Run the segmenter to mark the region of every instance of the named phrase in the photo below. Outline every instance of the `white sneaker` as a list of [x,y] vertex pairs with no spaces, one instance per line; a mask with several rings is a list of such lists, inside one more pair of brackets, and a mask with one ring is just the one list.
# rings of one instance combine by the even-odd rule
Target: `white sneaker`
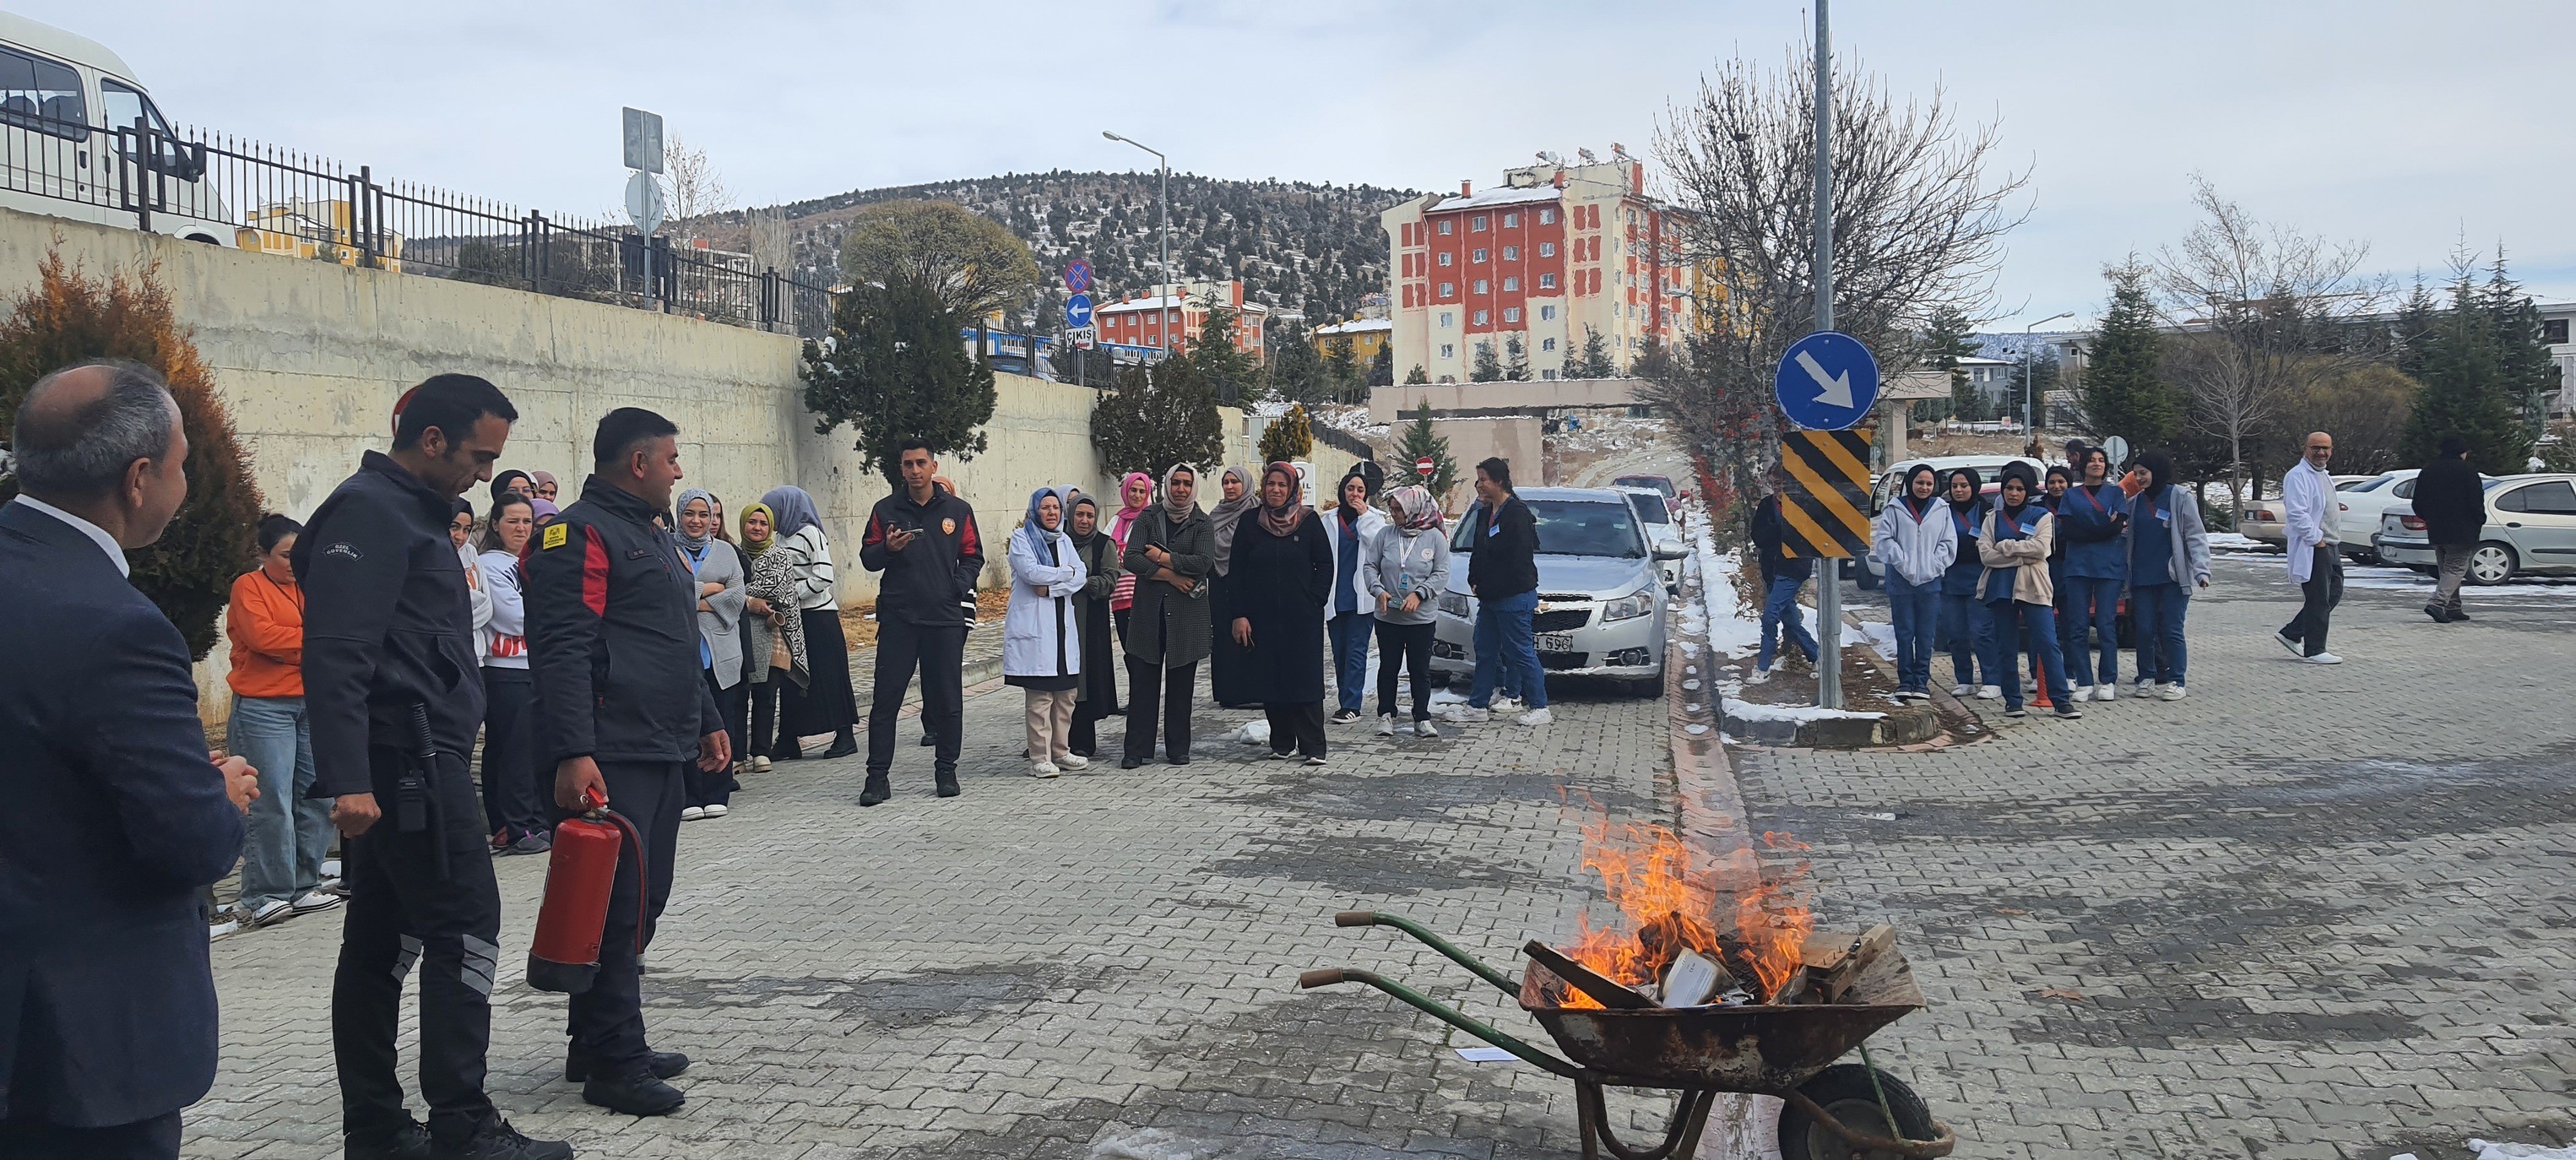
[[2171,684],[2160,688],[2157,695],[2163,701],[2178,701],[2186,698],[2187,694],[2185,686],[2181,684]]
[[1524,726],[1537,726],[1549,724],[1552,720],[1552,716],[1548,707],[1542,706],[1519,715],[1517,723]]
[[1498,717],[1521,711],[1521,699],[1497,694],[1490,702],[1490,709]]
[[1032,763],[1029,774],[1033,777],[1045,779],[1059,777],[1060,769],[1052,762],[1042,760]]
[[1966,684],[1954,684],[1951,690],[1951,695],[1955,698],[1967,698],[1973,696],[1976,691],[1974,687]]
[[319,878],[326,880],[332,880],[342,877],[341,859],[331,858],[322,862],[319,871]]
[[296,912],[289,901],[282,899],[271,899],[247,914],[244,925],[248,927],[262,927],[282,922],[294,916]]
[[1053,762],[1062,770],[1079,771],[1086,769],[1090,763],[1090,759],[1077,754],[1069,753]]
[[2081,703],[2091,700],[2093,690],[2087,687],[2079,686],[2073,689],[2069,698],[2072,702]]
[[1441,719],[1452,724],[1464,725],[1484,723],[1492,719],[1492,714],[1489,710],[1466,705],[1456,705],[1443,711]]
[[2303,644],[2276,631],[2273,638],[2295,657],[2305,660]]
[[1380,716],[1375,730],[1376,735],[1384,737],[1392,737],[1396,735],[1396,718],[1390,714]]
[[729,808],[726,804],[712,804],[704,807],[702,817],[713,818],[728,816]]
[[317,889],[309,892],[292,900],[289,905],[294,913],[301,914],[328,910],[341,904],[345,900],[337,895],[327,893]]
[[761,755],[750,758],[750,770],[755,773],[770,773],[773,768],[771,758],[765,755]]
[[2001,700],[2002,692],[1999,686],[1994,684],[1987,684],[1979,687],[1977,695],[1980,699],[1991,700]]
[[2301,659],[2307,663],[2323,665],[2333,665],[2343,663],[2343,659],[2337,655],[2330,652],[2321,652],[2317,654],[2302,657]]
[[1433,723],[1428,720],[1415,721],[1413,728],[1414,735],[1419,738],[1438,738],[1442,735]]
[[2098,684],[2094,688],[2095,700],[2106,702],[2115,700],[2117,687],[2115,683]]
[[2152,689],[2161,689],[2161,683],[2155,682],[2150,677],[2139,677],[2135,683],[2134,690],[2134,695],[2141,697],[2147,696]]
[[693,806],[687,806],[681,811],[680,816],[682,821],[701,820],[706,816],[706,811],[703,807]]

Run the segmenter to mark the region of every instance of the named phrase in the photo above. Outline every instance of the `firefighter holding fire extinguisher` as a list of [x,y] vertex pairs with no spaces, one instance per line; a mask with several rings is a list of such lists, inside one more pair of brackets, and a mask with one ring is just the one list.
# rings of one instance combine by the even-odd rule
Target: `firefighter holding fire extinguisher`
[[[687,1069],[687,1056],[649,1047],[640,1005],[639,960],[672,888],[685,762],[720,771],[732,761],[720,709],[701,677],[694,577],[671,533],[654,521],[668,509],[679,468],[675,424],[652,411],[622,407],[601,418],[594,443],[594,472],[580,498],[540,532],[523,562],[538,749],[555,762],[555,803],[568,814],[584,814],[599,800],[633,826],[616,859],[602,924],[583,933],[598,940],[595,972],[582,963],[578,982],[550,988],[571,991],[566,1079],[584,1084],[583,1098],[592,1104],[638,1116],[668,1115],[684,1103],[684,1094],[666,1082]],[[542,986],[557,891],[578,889],[562,849],[549,873],[548,904],[532,956],[530,983]]]

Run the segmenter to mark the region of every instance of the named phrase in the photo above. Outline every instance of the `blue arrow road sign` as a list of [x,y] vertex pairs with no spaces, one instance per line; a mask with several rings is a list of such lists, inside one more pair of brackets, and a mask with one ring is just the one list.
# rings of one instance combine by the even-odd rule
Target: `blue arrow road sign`
[[1861,342],[1839,331],[1819,331],[1802,338],[1785,351],[1775,374],[1775,396],[1784,414],[1801,428],[1813,430],[1843,430],[1856,425],[1869,411],[1881,391],[1880,371],[1874,357]]
[[1092,325],[1093,305],[1091,298],[1086,294],[1077,293],[1068,297],[1065,308],[1065,320],[1068,327],[1078,329]]

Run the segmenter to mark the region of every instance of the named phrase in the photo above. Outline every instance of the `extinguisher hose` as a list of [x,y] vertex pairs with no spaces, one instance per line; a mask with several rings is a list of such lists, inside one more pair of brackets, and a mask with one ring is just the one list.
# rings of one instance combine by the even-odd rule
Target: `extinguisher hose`
[[641,956],[646,944],[650,910],[647,869],[647,848],[643,836],[630,820],[613,810],[603,807],[595,812],[619,829],[627,842],[631,843],[635,853],[636,890],[638,911],[635,944],[636,953]]

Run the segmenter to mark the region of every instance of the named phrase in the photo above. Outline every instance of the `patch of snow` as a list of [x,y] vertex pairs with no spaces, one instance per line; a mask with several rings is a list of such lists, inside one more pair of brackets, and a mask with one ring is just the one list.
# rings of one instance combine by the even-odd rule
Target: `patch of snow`
[[1802,723],[1829,719],[1881,719],[1886,715],[1878,712],[1825,709],[1811,706],[1788,706],[1756,704],[1729,697],[1724,699],[1724,711],[1727,716],[1749,721],[1785,721]]
[[2235,532],[2210,532],[2207,537],[2209,545],[2213,550],[2260,550],[2271,551],[2276,550],[2273,546]]
[[1234,733],[1233,738],[1237,743],[1248,746],[1267,746],[1270,740],[1270,727],[1267,719],[1255,719],[1244,724]]
[[2473,1138],[2469,1142],[2470,1148],[2477,1153],[2477,1160],[2576,1160],[2576,1146],[2562,1148],[2534,1145],[2496,1143]]
[[1879,653],[1883,659],[1893,662],[1897,654],[1896,639],[1892,624],[1878,621],[1861,621],[1859,627],[1867,643]]
[[1192,1140],[1161,1128],[1130,1129],[1122,1125],[1114,1128],[1115,1133],[1099,1139],[1089,1153],[1090,1160],[1206,1160],[1219,1154],[1224,1149],[1209,1142]]
[[1710,532],[1704,525],[1698,528],[1695,538],[1697,562],[1701,579],[1706,638],[1711,650],[1731,657],[1747,655],[1756,650],[1759,640],[1759,621],[1747,618],[1741,610],[1739,554],[1717,552]]
[[1468,698],[1463,694],[1447,688],[1433,690],[1428,703],[1434,706],[1441,706],[1459,704],[1465,704]]

